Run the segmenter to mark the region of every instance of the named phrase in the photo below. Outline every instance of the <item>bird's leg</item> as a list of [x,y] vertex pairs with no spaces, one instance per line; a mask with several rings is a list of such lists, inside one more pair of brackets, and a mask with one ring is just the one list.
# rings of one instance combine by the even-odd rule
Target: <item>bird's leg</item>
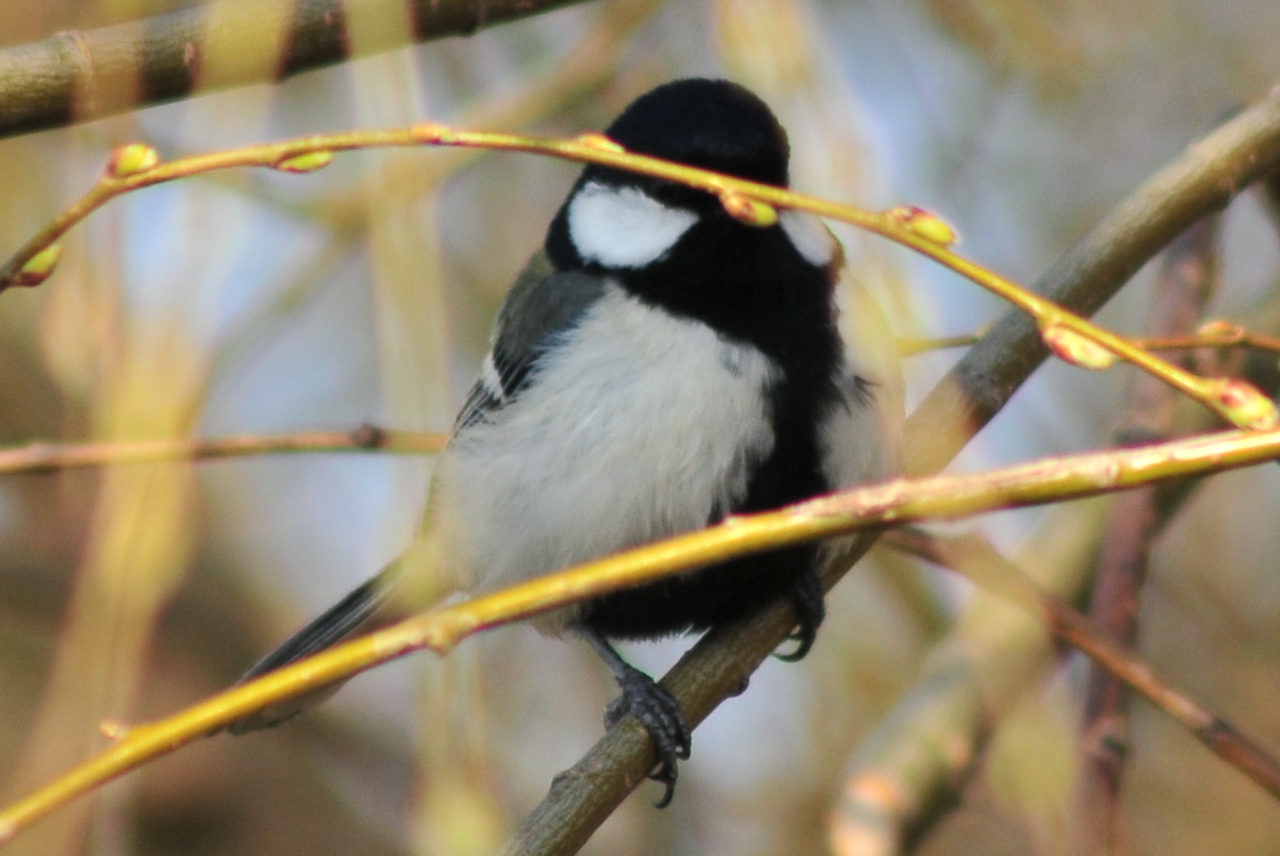
[[789,653],[776,655],[781,661],[794,662],[803,658],[811,649],[818,629],[825,617],[826,612],[824,592],[816,569],[810,569],[801,575],[788,595],[796,612],[797,628],[788,638],[798,641],[796,649]]
[[678,702],[670,693],[651,678],[622,659],[600,632],[589,627],[579,626],[575,629],[608,666],[622,690],[622,694],[607,707],[605,717],[606,728],[610,728],[628,714],[633,714],[651,736],[659,759],[658,767],[649,777],[666,785],[664,796],[656,805],[659,809],[669,804],[672,798],[677,777],[677,761],[690,757],[691,735]]

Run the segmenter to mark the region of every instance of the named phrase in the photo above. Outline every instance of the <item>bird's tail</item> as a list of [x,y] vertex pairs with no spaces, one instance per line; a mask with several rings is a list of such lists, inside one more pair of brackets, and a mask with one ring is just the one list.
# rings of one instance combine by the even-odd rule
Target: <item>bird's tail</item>
[[[434,538],[427,534],[421,537],[404,553],[329,609],[311,621],[258,661],[236,683],[240,685],[336,645],[358,632],[369,632],[435,606],[457,587],[444,582]],[[268,707],[226,727],[232,734],[241,734],[275,726],[328,699],[346,682],[340,681]]]

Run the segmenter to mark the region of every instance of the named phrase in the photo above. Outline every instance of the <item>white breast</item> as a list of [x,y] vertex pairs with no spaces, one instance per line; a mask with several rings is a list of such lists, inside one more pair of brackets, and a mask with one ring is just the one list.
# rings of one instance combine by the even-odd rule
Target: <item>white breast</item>
[[780,378],[780,369],[756,347],[725,341],[707,327],[647,306],[613,285],[556,350],[539,364],[535,381],[510,404],[457,436],[440,460],[433,499],[448,545],[446,555],[473,568],[478,589],[489,589],[705,525],[714,509],[726,509],[746,496],[751,462],[769,455],[774,444],[765,391]]

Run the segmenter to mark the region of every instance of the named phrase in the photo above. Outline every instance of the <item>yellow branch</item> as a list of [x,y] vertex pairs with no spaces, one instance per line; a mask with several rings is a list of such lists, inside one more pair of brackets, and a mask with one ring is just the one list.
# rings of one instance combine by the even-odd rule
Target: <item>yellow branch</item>
[[74,443],[33,443],[21,448],[0,449],[0,473],[32,472],[71,468],[177,459],[198,460],[264,454],[339,451],[375,451],[393,454],[428,454],[438,452],[444,447],[447,438],[445,434],[381,429],[370,424],[351,431],[316,431],[274,435],[240,435],[209,439],[175,439]]
[[583,599],[746,554],[853,532],[860,529],[929,518],[956,518],[1004,508],[1069,500],[1174,478],[1199,475],[1255,464],[1280,457],[1280,430],[1226,432],[1151,446],[1047,459],[976,475],[949,475],[897,480],[811,500],[773,512],[732,517],[717,526],[619,554],[423,615],[334,648],[242,686],[236,687],[162,721],[113,730],[121,736],[115,746],[0,813],[0,844],[73,797],[265,707],[346,678],[381,663],[424,648],[443,654],[469,635],[488,628],[524,619]]
[[428,145],[461,146],[533,153],[618,168],[680,182],[716,195],[735,216],[757,215],[757,222],[768,222],[758,203],[795,209],[846,222],[888,238],[930,258],[1000,296],[1034,318],[1047,345],[1061,358],[1088,368],[1105,368],[1118,356],[1204,404],[1234,426],[1264,430],[1278,424],[1280,415],[1269,399],[1243,381],[1201,378],[1148,352],[1130,340],[1096,326],[1085,319],[950,251],[957,235],[943,220],[922,209],[905,206],[874,212],[695,168],[628,152],[601,134],[589,133],[570,140],[540,138],[516,134],[457,130],[430,122],[407,128],[361,131],[321,135],[206,154],[160,163],[155,151],[142,143],[117,148],[97,185],[32,238],[0,270],[0,291],[15,285],[35,286],[49,276],[58,261],[57,239],[103,204],[126,192],[204,172],[237,167],[264,167],[294,172],[310,172],[328,165],[335,152],[376,147]]

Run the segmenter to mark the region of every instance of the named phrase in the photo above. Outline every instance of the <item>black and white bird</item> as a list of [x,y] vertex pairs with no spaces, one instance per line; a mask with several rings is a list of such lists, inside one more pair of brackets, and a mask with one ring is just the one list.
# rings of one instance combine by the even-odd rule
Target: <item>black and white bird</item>
[[[498,314],[491,349],[437,465],[423,536],[439,568],[462,571],[461,585],[483,592],[721,521],[731,514],[762,511],[893,474],[901,401],[888,339],[870,309],[847,312],[851,334],[842,337],[836,288],[843,262],[841,248],[821,221],[804,213],[783,210],[774,226],[749,225],[730,215],[715,195],[659,179],[589,164],[550,224],[544,245],[521,273]],[[665,806],[691,739],[678,705],[667,692],[616,654],[608,639],[645,639],[697,632],[743,617],[782,597],[796,612],[795,648],[785,658],[798,660],[808,651],[826,611],[818,574],[825,550],[808,544],[741,558],[578,604],[539,619],[540,630],[583,637],[609,666],[623,691],[609,718],[633,712],[652,736],[660,763],[652,777],[667,784]],[[750,91],[724,80],[687,79],[662,85],[634,101],[604,133],[627,150],[781,187],[788,186],[789,147],[785,132],[766,105]],[[366,583],[255,666],[247,680],[333,644],[376,617],[397,587],[401,563]],[[297,711],[293,706],[236,724],[235,732],[272,725]]]

